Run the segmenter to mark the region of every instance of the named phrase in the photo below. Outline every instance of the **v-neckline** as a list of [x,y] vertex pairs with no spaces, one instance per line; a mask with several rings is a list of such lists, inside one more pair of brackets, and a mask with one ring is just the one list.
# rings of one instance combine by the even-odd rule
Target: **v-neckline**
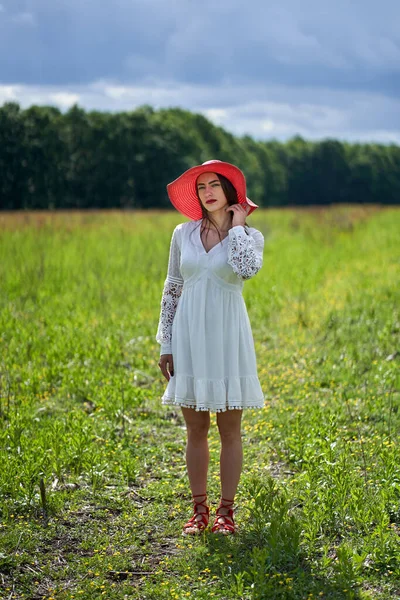
[[206,255],[210,254],[213,250],[222,244],[229,236],[229,231],[228,234],[225,238],[223,238],[221,242],[219,241],[207,251],[204,246],[203,243],[201,236],[201,224],[200,227],[198,229],[199,233],[198,234],[200,245],[203,251]]

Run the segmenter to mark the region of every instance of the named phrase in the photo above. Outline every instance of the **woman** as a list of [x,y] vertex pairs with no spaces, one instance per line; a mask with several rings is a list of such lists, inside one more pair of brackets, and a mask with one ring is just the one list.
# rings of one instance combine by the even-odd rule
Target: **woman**
[[206,487],[209,456],[207,437],[210,423],[210,411],[216,412],[221,444],[220,466],[221,496],[212,530],[226,535],[235,532],[233,505],[242,467],[241,423],[242,410],[246,408],[260,408],[264,406],[264,396],[258,379],[253,339],[250,324],[242,294],[243,281],[255,275],[262,266],[264,239],[260,232],[246,225],[246,217],[258,207],[246,197],[246,183],[244,175],[235,165],[213,159],[190,169],[167,186],[169,198],[176,209],[191,220],[177,226],[172,235],[167,276],[162,297],[160,319],[156,339],[161,345],[160,368],[168,383],[161,403],[181,407],[187,430],[186,461],[194,505],[194,515],[183,527],[184,534],[198,534],[208,526],[209,516]]

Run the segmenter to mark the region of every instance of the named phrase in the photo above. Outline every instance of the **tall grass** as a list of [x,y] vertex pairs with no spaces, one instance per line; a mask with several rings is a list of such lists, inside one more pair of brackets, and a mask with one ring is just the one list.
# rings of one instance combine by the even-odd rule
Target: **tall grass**
[[[0,213],[0,589],[5,598],[241,598],[245,599],[400,598],[399,538],[400,526],[399,394],[400,212],[393,208],[338,206],[325,209],[257,211],[250,221],[266,235],[264,268],[246,284],[244,293],[255,339],[260,379],[266,398],[265,410],[245,413],[243,431],[245,465],[237,500],[238,536],[221,539],[208,533],[197,539],[181,539],[181,526],[190,514],[190,497],[184,462],[185,431],[180,411],[159,405],[164,385],[157,367],[159,348],[154,339],[172,229],[181,220],[176,213]],[[211,463],[209,494],[215,505],[218,499],[218,439],[214,421],[210,435]]]

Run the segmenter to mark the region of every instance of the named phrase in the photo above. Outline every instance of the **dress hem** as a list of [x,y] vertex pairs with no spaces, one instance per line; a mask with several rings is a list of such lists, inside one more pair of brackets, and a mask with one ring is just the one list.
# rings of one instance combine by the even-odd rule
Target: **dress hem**
[[249,404],[244,406],[238,405],[229,405],[221,406],[217,407],[213,406],[208,407],[204,405],[199,406],[195,403],[190,403],[187,401],[178,399],[170,398],[162,398],[162,406],[174,406],[193,409],[197,412],[209,411],[218,413],[222,412],[226,412],[228,410],[236,410],[257,409],[261,409],[265,408],[264,399],[262,406],[260,403],[256,404]]

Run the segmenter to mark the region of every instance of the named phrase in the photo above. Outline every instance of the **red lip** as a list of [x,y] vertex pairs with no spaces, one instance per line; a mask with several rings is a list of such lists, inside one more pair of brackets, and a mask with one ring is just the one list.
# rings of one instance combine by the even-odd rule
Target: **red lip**
[[216,199],[212,199],[205,202],[208,204],[209,203],[213,203],[217,201]]

